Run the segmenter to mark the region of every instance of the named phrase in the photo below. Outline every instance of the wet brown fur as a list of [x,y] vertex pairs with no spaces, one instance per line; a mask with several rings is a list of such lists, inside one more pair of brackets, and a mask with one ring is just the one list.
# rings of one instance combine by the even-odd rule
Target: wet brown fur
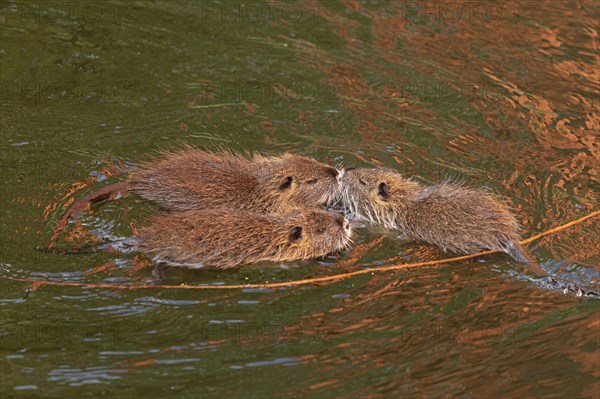
[[209,209],[207,210],[192,210],[161,215],[154,218],[150,225],[141,229],[138,236],[140,240],[140,249],[152,257],[156,262],[195,268],[212,267],[223,269],[261,261],[280,262],[315,258],[350,246],[351,229],[349,222],[339,214],[317,209],[299,209],[283,214],[267,214],[231,209]]
[[66,226],[70,215],[87,208],[93,203],[114,196],[118,193],[133,192],[146,199],[154,201],[166,210],[179,211],[213,208],[222,206],[259,212],[280,212],[299,207],[310,207],[324,205],[332,200],[338,195],[341,184],[341,174],[337,169],[310,158],[291,154],[269,157],[259,155],[245,156],[225,151],[215,152],[202,151],[189,145],[177,151],[165,151],[157,161],[145,163],[128,181],[115,183],[85,197],[70,207],[60,219],[53,238],[57,237]]
[[259,212],[280,212],[296,207],[310,207],[323,205],[331,201],[339,192],[341,178],[337,169],[307,157],[289,154],[275,157],[268,157],[257,155],[246,157],[228,152],[211,153],[186,146],[182,151],[164,153],[164,158],[156,162],[144,165],[141,170],[131,177],[131,191],[156,202],[166,209],[180,211],[195,209],[203,209],[223,206]]
[[358,216],[393,229],[398,229],[406,236],[436,245],[444,250],[460,253],[474,253],[485,250],[495,250],[507,253],[519,262],[528,264],[539,274],[541,270],[539,266],[519,243],[519,225],[509,207],[496,195],[485,191],[467,187],[461,184],[446,182],[430,186],[423,186],[390,169],[347,168],[343,176],[342,203]]

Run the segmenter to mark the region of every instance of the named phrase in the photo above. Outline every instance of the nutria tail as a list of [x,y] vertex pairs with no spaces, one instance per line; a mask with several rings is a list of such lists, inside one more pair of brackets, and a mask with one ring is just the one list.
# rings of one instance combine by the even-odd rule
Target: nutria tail
[[92,204],[113,196],[120,192],[127,192],[131,187],[131,183],[127,181],[112,184],[86,196],[72,205],[60,219],[54,231],[54,233],[51,239],[52,242],[50,246],[52,247],[55,241],[65,228],[71,215],[88,207]]
[[86,254],[101,252],[118,253],[122,253],[124,254],[138,252],[141,242],[140,238],[134,237],[126,238],[106,243],[87,245],[78,247],[64,248],[58,248],[55,246],[44,247],[38,246],[36,249],[43,252],[63,255]]
[[518,243],[511,240],[509,240],[506,246],[506,252],[515,260],[520,263],[526,264],[536,275],[542,276],[547,274],[543,270],[538,262],[533,258],[531,254]]
[[41,252],[62,255],[86,254],[95,253],[99,251],[98,246],[90,246],[74,247],[65,249],[56,247],[52,245],[47,247],[37,246],[36,249]]

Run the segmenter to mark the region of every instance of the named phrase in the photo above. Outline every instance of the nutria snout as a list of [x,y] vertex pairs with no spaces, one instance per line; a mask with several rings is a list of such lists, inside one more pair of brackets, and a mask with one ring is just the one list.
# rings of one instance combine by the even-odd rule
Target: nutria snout
[[497,196],[491,193],[467,187],[463,185],[446,182],[430,186],[423,186],[390,169],[376,168],[352,168],[344,168],[342,195],[343,205],[358,217],[381,224],[389,228],[401,230],[406,236],[436,245],[444,250],[462,253],[473,253],[489,249],[507,253],[519,262],[530,264],[539,273],[539,266],[519,244],[519,226],[509,207]]
[[213,267],[222,269],[231,268],[239,265],[265,261],[281,262],[316,258],[348,247],[351,243],[352,230],[347,220],[342,215],[319,209],[298,209],[282,214],[265,214],[235,209],[217,208],[218,209],[193,210],[159,215],[150,224],[139,231],[140,249],[158,262],[194,268]]
[[345,217],[340,214],[336,212],[330,212],[335,220],[337,224],[345,230],[349,230],[351,228],[350,223]]

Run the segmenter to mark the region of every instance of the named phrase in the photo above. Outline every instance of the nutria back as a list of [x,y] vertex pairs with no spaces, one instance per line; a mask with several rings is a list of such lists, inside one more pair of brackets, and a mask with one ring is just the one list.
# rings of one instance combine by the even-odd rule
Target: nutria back
[[407,236],[436,245],[444,250],[462,253],[473,253],[489,249],[509,253],[516,261],[537,265],[518,243],[520,239],[518,223],[510,209],[499,196],[486,191],[467,187],[463,185],[446,182],[430,186],[423,186],[390,169],[376,168],[347,168],[343,176],[342,203],[359,217],[402,231]]
[[316,207],[332,202],[338,194],[341,187],[341,174],[337,169],[306,157],[290,154],[274,157],[268,157],[257,155],[246,157],[228,152],[213,153],[187,147],[180,151],[164,153],[161,160],[143,165],[142,169],[131,177],[131,190],[147,199],[155,201],[168,210],[182,211],[211,208],[223,206],[260,212],[277,212],[288,211],[296,207]]
[[351,233],[350,223],[340,215],[319,209],[300,209],[282,214],[266,214],[226,208],[191,210],[160,215],[154,218],[150,224],[139,231],[140,249],[158,262],[195,268],[206,267],[227,268],[262,261],[280,262],[316,258],[347,247],[350,243]]

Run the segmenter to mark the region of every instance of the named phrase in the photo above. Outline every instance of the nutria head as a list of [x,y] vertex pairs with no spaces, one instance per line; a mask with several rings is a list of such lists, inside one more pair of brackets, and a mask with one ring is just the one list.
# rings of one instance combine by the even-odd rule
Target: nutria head
[[343,173],[335,168],[310,158],[291,154],[286,154],[275,159],[269,159],[264,163],[264,167],[260,172],[260,180],[266,195],[273,197],[279,205],[278,210],[288,210],[295,207],[316,207],[332,203],[339,195],[341,187],[341,181]]
[[380,168],[346,168],[343,174],[341,196],[343,205],[359,218],[382,224],[389,228],[399,228],[397,224],[402,214],[417,197],[419,192],[420,185],[390,169]]
[[286,259],[290,260],[295,259],[305,259],[319,257],[338,250],[347,248],[351,243],[352,230],[349,222],[340,214],[319,209],[311,209],[307,210],[303,209],[286,215],[285,229],[288,233],[286,238],[287,240],[286,244],[278,247],[277,254],[274,258],[281,256]]

